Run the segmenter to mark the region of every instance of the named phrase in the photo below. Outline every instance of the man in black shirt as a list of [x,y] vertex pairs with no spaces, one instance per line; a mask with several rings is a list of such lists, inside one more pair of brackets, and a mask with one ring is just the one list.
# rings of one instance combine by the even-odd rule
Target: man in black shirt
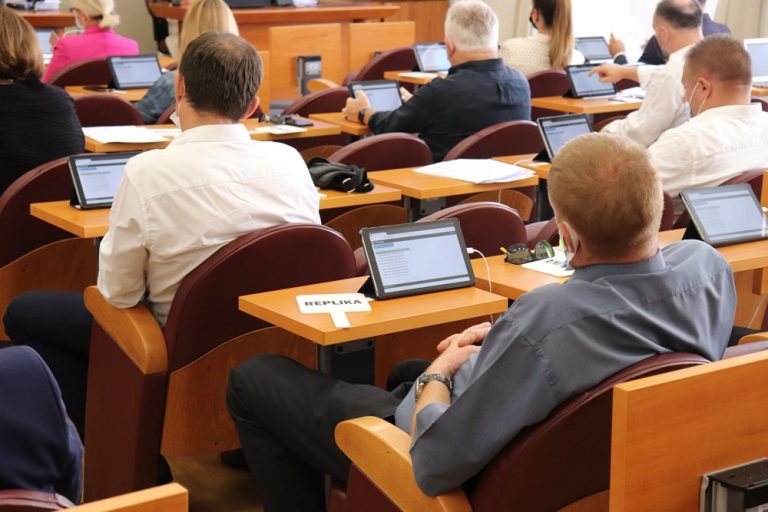
[[498,20],[494,12],[485,4],[476,0],[456,2],[448,11],[445,24],[445,41],[451,66],[446,79],[435,79],[412,95],[402,90],[404,105],[393,111],[375,112],[363,92],[359,98],[348,98],[344,112],[348,119],[367,124],[373,133],[403,132],[416,133],[430,146],[435,161],[441,161],[449,150],[467,136],[496,123],[517,120],[530,120],[530,89],[527,81],[521,73],[506,67],[498,56]]

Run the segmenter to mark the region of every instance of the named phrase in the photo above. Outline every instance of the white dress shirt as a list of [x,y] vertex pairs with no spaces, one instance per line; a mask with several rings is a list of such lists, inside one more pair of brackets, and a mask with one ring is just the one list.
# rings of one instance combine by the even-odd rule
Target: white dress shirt
[[639,66],[638,71],[640,85],[646,93],[644,100],[640,109],[630,114],[624,119],[614,121],[603,128],[603,132],[623,135],[647,147],[652,144],[667,130],[681,125],[689,119],[687,110],[684,105],[684,89],[682,83],[683,70],[685,57],[691,45],[671,54],[667,63],[663,66]]
[[[506,65],[511,68],[518,70],[527,76],[535,73],[552,69],[549,46],[550,40],[550,36],[541,33],[537,33],[531,36],[523,38],[516,38],[510,39],[501,44],[500,55]],[[584,62],[584,58],[582,54],[575,49],[572,56],[571,64],[580,64]]]
[[660,176],[665,192],[674,197],[686,189],[716,186],[743,172],[768,168],[768,113],[763,112],[759,104],[727,106],[709,109],[694,117],[688,122],[663,134],[649,149],[650,157]]
[[259,229],[287,222],[319,222],[319,196],[310,178],[306,165],[296,150],[284,144],[252,141],[244,124],[202,126],[186,130],[165,149],[145,152],[131,159],[126,165],[109,217],[110,227],[100,246],[98,288],[109,302],[120,309],[135,306],[146,295],[160,324],[164,324],[174,295],[182,279],[221,247],[240,236]]

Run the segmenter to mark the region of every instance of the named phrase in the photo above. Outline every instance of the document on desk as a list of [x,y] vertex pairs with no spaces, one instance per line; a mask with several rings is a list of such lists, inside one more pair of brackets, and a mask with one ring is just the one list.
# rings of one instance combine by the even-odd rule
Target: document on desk
[[100,143],[106,144],[111,143],[148,143],[167,142],[168,138],[164,137],[155,130],[151,130],[143,127],[135,126],[101,126],[99,127],[87,127],[82,129],[84,135]]
[[406,72],[398,74],[401,78],[431,78],[433,79],[439,76],[437,73],[427,72]]
[[535,175],[534,171],[517,166],[489,159],[459,159],[450,161],[446,161],[414,169],[415,172],[436,176],[466,181],[477,184],[505,182],[509,182],[527,179]]
[[250,134],[267,133],[274,135],[278,135],[300,133],[305,132],[308,130],[305,128],[288,125],[275,125],[273,126],[265,126],[256,128],[249,131]]

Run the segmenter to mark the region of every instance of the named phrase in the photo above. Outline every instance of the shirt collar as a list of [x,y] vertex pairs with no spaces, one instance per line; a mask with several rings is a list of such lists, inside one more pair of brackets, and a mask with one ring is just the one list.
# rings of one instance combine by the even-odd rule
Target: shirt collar
[[671,61],[683,60],[689,51],[694,45],[689,45],[674,52],[669,55],[668,62]]
[[764,115],[761,105],[757,104],[751,104],[747,105],[731,105],[718,107],[709,109],[691,118],[690,122],[695,122],[712,119],[721,118],[743,118],[760,117]]
[[234,140],[241,141],[247,141],[251,140],[247,128],[242,123],[235,123],[224,125],[206,125],[200,126],[183,131],[179,136],[172,140],[169,146],[191,143],[202,142],[207,142],[230,141]]
[[460,70],[465,70],[469,69],[479,71],[492,71],[501,69],[504,67],[503,60],[499,58],[492,59],[469,61],[450,68],[448,74],[452,74]]
[[84,29],[84,34],[90,34],[100,32],[111,31],[111,29],[109,28],[104,28],[100,27],[98,23],[94,23]]
[[631,274],[647,274],[659,272],[666,268],[666,262],[660,249],[655,255],[647,259],[637,262],[622,264],[600,264],[576,269],[571,278],[573,280],[590,281],[594,281],[598,279],[615,275]]

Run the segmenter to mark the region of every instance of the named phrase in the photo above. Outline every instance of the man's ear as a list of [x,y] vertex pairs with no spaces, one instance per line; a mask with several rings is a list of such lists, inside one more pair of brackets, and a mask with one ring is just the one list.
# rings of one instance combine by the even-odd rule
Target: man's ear
[[445,43],[447,52],[449,57],[451,57],[456,51],[456,47],[453,41],[449,37],[445,37],[444,41]]
[[250,118],[257,109],[260,103],[260,100],[257,94],[251,102],[250,102],[246,111],[241,118],[241,121],[245,119]]
[[559,233],[563,240],[569,252],[574,253],[576,248],[574,242],[574,238],[569,225],[565,222],[558,222],[558,229]]
[[183,76],[177,72],[175,84],[175,98],[177,107],[185,93],[185,84]]

